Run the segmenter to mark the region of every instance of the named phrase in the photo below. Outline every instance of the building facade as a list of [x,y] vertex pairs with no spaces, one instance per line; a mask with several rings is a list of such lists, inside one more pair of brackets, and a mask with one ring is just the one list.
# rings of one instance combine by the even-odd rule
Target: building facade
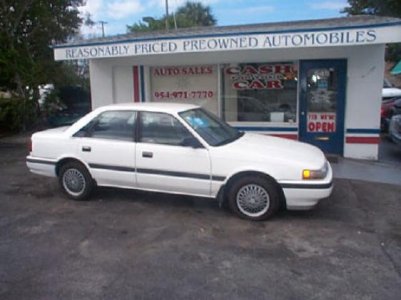
[[326,152],[352,158],[377,159],[380,130],[381,91],[383,83],[385,44],[401,42],[401,19],[363,16],[357,17],[321,20],[192,29],[136,35],[126,35],[54,46],[55,60],[89,59],[92,102],[92,108],[114,103],[156,101],[194,103],[202,106],[241,130],[253,131],[302,141],[316,145]]

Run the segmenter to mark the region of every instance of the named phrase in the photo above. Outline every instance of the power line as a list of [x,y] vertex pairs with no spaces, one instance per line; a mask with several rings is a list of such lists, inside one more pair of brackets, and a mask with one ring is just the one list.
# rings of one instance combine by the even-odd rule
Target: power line
[[168,4],[168,0],[165,0],[166,16],[165,22],[166,28],[167,31],[169,29],[168,20],[169,15]]
[[97,22],[101,24],[102,32],[102,37],[105,37],[104,25],[108,23],[105,21],[99,21]]

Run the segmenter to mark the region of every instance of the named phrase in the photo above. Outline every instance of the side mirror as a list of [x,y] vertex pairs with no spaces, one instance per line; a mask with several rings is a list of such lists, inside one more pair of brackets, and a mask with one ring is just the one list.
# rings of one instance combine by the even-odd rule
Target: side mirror
[[186,147],[190,147],[196,149],[203,148],[203,146],[196,138],[192,137],[185,137],[181,143],[182,146]]

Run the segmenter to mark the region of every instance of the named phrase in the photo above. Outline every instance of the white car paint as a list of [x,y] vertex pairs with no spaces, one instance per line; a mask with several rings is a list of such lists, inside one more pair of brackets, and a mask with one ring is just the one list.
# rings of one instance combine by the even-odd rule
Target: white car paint
[[398,88],[393,86],[388,79],[384,78],[383,86],[382,91],[382,99],[389,99],[397,97],[401,97],[401,89]]
[[[82,163],[99,186],[110,186],[216,198],[220,190],[233,176],[243,172],[257,172],[271,177],[281,186],[288,209],[309,209],[316,205],[320,199],[328,197],[332,191],[332,170],[323,153],[317,148],[311,145],[295,141],[247,132],[237,140],[222,146],[211,146],[180,117],[179,113],[198,107],[193,105],[157,103],[144,103],[142,104],[124,104],[102,107],[90,113],[69,127],[46,130],[32,135],[32,150],[27,158],[27,167],[34,173],[56,177],[56,166],[65,159],[75,159]],[[142,143],[131,141],[114,141],[97,138],[75,137],[73,135],[98,115],[108,110],[118,110],[162,112],[172,115],[182,123],[201,144],[202,148]],[[302,180],[302,169],[319,170],[327,163],[328,168],[325,178],[316,180]],[[152,152],[153,158],[143,158],[143,152]],[[84,147],[90,148],[91,152],[83,151]]]
[[382,91],[382,98],[385,99],[393,98],[397,97],[401,97],[401,89],[392,87],[390,88],[383,88]]

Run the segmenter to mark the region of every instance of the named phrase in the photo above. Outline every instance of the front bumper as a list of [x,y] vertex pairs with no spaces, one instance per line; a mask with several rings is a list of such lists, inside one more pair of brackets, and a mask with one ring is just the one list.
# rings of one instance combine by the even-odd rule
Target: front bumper
[[286,201],[286,205],[287,209],[292,210],[307,210],[312,208],[317,205],[320,200],[328,197],[331,195],[333,188],[333,173],[330,164],[327,165],[329,169],[326,177],[322,180],[305,181],[290,182],[280,183],[282,187]]

